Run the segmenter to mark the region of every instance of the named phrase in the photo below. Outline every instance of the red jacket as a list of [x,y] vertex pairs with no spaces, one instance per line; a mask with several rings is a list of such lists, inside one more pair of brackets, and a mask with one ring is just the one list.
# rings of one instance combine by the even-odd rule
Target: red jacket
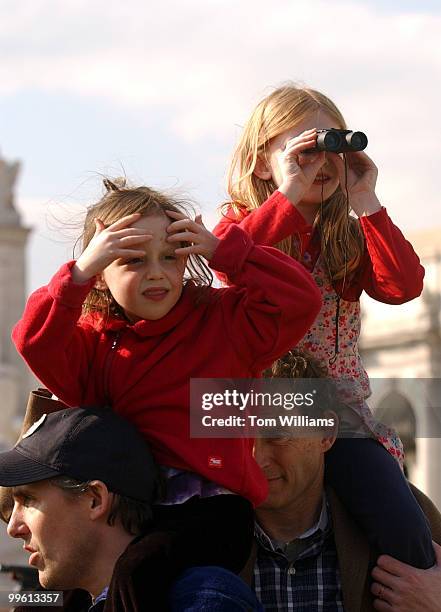
[[[40,288],[30,296],[23,317],[13,330],[13,339],[18,350],[38,378],[60,399],[70,406],[111,404],[113,409],[133,422],[146,435],[158,463],[198,473],[249,499],[257,506],[266,497],[266,480],[252,457],[252,439],[215,439],[189,438],[189,398],[190,378],[226,378],[259,377],[261,371],[301,339],[319,312],[321,299],[311,275],[300,265],[276,249],[255,246],[246,232],[233,225],[219,245],[210,263],[213,268],[227,275],[235,283],[232,287],[220,289],[210,288],[208,298],[194,303],[201,291],[191,283],[187,284],[178,303],[167,315],[156,321],[142,320],[133,324],[115,319],[105,321],[99,316],[81,316],[83,303],[94,281],[81,285],[73,283],[70,270],[74,262],[63,265],[47,286]],[[221,458],[222,467],[212,466],[211,457]]]
[[[348,283],[342,297],[350,301],[357,301],[363,291],[378,301],[390,304],[401,304],[417,297],[421,294],[423,287],[424,270],[410,243],[406,241],[402,233],[392,222],[384,207],[378,212],[359,219],[366,243],[366,247],[361,264]],[[250,235],[255,244],[272,246],[293,234],[300,238],[302,252],[308,251],[314,263],[320,252],[320,241],[298,211],[282,193],[276,191],[260,207],[247,214],[245,210],[239,218],[230,209],[213,230],[214,234],[221,238],[232,224],[237,224]],[[336,284],[337,293],[341,288],[341,282]],[[224,274],[218,274],[222,280],[227,280]]]

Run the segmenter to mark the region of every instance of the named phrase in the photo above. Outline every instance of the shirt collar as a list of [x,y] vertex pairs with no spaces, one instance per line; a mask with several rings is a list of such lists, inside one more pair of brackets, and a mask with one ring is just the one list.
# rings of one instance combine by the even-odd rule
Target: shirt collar
[[92,612],[97,609],[101,609],[100,603],[105,601],[106,600],[109,588],[107,585],[100,594],[93,600],[93,605],[89,608],[89,612]]
[[292,541],[287,543],[272,539],[264,530],[256,520],[255,523],[255,534],[258,540],[264,547],[276,552],[282,552],[293,542],[299,540],[303,540],[310,538],[316,534],[323,534],[328,530],[329,524],[329,514],[327,497],[324,491],[323,494],[320,515],[316,523]]
[[324,532],[328,526],[329,518],[327,504],[327,500],[324,492],[323,494],[322,501],[322,505],[320,515],[318,520],[313,526],[298,537],[298,539],[303,539],[309,537],[318,531]]

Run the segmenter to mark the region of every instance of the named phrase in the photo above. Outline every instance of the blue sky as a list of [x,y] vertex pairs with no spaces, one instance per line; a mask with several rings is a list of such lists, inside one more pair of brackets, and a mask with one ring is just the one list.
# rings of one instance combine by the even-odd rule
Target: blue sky
[[17,187],[17,203],[25,223],[34,228],[29,248],[29,290],[45,283],[58,265],[68,257],[82,210],[100,196],[100,172],[118,176],[124,170],[132,180],[158,187],[181,189],[200,205],[210,228],[216,221],[216,206],[225,199],[224,178],[232,148],[251,109],[271,88],[288,79],[304,82],[327,93],[340,106],[350,126],[368,132],[369,153],[379,167],[378,194],[399,226],[407,230],[441,225],[438,185],[441,52],[439,41],[441,18],[439,2],[331,2],[316,0],[199,0],[152,2],[130,0],[123,4],[114,0],[65,0],[62,4],[54,0],[4,0],[0,7],[0,152],[7,160],[22,159],[22,168]]

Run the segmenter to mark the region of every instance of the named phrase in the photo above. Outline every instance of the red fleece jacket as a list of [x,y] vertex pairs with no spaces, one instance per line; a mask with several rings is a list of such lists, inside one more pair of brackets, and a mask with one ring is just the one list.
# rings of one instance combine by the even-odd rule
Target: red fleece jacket
[[[310,274],[294,260],[273,248],[255,246],[246,232],[233,224],[221,241],[210,263],[211,267],[229,277],[235,285],[221,289],[209,288],[207,297],[197,301],[201,289],[188,282],[178,303],[167,315],[156,321],[142,320],[133,324],[117,319],[104,320],[101,316],[82,315],[82,305],[94,281],[82,285],[73,283],[70,270],[74,262],[62,266],[49,283],[30,295],[23,317],[13,330],[13,339],[18,350],[38,378],[61,400],[69,406],[110,404],[114,410],[134,423],[147,438],[158,463],[198,473],[249,499],[256,505],[265,499],[267,492],[266,478],[252,458],[252,439],[190,439],[189,426],[190,378],[225,378],[260,377],[260,372],[299,341],[317,316],[321,305],[320,295]],[[221,458],[221,466],[211,461],[212,457]]]
[[[371,215],[358,219],[365,238],[366,246],[362,260],[357,270],[347,283],[342,297],[349,301],[357,301],[363,291],[378,301],[390,304],[402,304],[419,296],[423,288],[424,269],[420,264],[419,260],[411,245],[404,237],[399,228],[394,225],[387,213],[386,208]],[[239,217],[230,209],[213,230],[214,234],[221,238],[232,225],[236,224],[248,233],[255,244],[272,246],[292,235],[299,236],[302,252],[308,251],[313,263],[317,260],[320,250],[320,240],[295,207],[282,193],[276,191],[260,207],[250,212],[244,210]],[[227,274],[217,274],[222,281],[227,281]],[[336,291],[340,292],[342,285],[341,281],[336,284]]]

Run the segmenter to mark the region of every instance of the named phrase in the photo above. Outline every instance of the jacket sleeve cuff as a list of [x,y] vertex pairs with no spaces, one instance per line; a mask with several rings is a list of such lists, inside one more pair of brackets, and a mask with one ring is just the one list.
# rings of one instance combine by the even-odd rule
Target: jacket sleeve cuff
[[360,217],[359,220],[361,224],[363,231],[373,226],[378,228],[386,226],[390,223],[390,220],[386,208],[382,206],[381,210],[380,210],[370,215]]
[[54,300],[69,308],[81,308],[82,304],[95,283],[95,277],[83,284],[74,283],[72,277],[71,270],[76,262],[73,260],[62,266],[52,278],[48,286],[48,293]]
[[[278,191],[275,191],[267,201],[269,203],[271,202],[272,206],[276,205],[277,212],[287,225],[291,233],[307,233],[311,231],[311,227],[298,210],[285,195]],[[265,204],[261,205],[265,207]]]
[[229,277],[233,276],[241,270],[244,262],[247,258],[250,251],[254,245],[249,235],[237,225],[232,224],[227,230],[224,236],[220,241],[209,263],[210,267],[216,271],[224,273]]
[[[265,225],[267,234],[270,239],[264,243],[272,246],[276,243],[294,234],[306,234],[311,233],[312,229],[298,210],[285,195],[276,190],[259,208],[252,211],[254,215],[259,214],[259,223]],[[261,244],[261,240],[256,240],[256,244]]]

